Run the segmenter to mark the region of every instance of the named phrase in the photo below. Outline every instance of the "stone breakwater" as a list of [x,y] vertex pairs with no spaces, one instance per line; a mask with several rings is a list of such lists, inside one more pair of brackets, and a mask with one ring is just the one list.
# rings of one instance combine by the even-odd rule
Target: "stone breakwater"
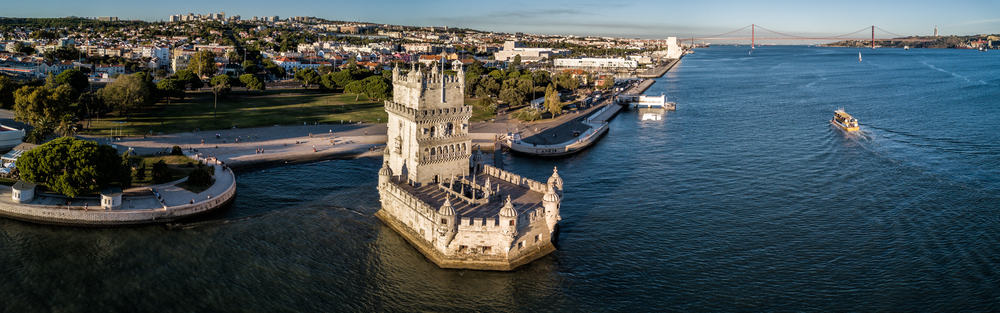
[[162,223],[207,213],[225,205],[234,198],[236,190],[235,176],[232,170],[215,164],[216,183],[207,190],[196,194],[185,191],[160,191],[162,200],[149,195],[136,200],[142,207],[137,208],[104,210],[97,206],[93,206],[16,203],[11,198],[11,190],[7,188],[0,188],[0,215],[14,219],[45,224],[80,226],[117,226]]

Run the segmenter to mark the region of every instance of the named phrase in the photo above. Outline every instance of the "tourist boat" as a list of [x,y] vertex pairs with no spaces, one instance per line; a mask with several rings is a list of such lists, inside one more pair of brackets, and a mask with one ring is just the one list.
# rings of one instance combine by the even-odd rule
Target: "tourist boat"
[[659,96],[652,96],[640,95],[637,102],[633,106],[637,108],[658,108],[668,110],[676,110],[676,103],[667,101],[667,96],[662,94]]
[[853,117],[842,109],[837,109],[834,116],[831,120],[831,123],[840,128],[846,131],[859,131],[859,126],[858,121]]
[[909,50],[910,48],[910,46],[906,45],[905,45],[903,49],[905,50]]

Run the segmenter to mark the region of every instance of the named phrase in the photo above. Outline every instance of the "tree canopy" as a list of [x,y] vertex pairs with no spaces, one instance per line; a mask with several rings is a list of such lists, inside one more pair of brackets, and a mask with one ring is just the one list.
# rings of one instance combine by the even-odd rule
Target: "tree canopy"
[[131,170],[124,163],[114,148],[106,145],[100,145],[91,141],[77,139],[70,137],[61,137],[26,152],[18,159],[17,163],[21,178],[26,181],[41,184],[52,190],[71,197],[95,192],[106,186],[116,183],[123,187],[127,187],[131,182]]
[[311,85],[315,84],[319,84],[321,80],[319,75],[314,69],[308,68],[310,69],[302,69],[295,72],[295,79],[302,83],[307,89]]
[[265,90],[266,87],[264,83],[260,78],[253,74],[244,74],[239,76],[239,80],[247,89],[252,91],[255,90],[259,91],[261,90]]
[[67,84],[75,91],[75,95],[78,95],[82,93],[87,90],[90,85],[86,74],[79,70],[80,69],[72,68],[64,71],[58,75],[54,77],[54,82],[58,84]]
[[148,81],[145,73],[136,73],[129,75],[123,76],[112,82],[98,92],[98,94],[104,102],[113,108],[117,109],[123,114],[139,108],[144,105],[152,103],[155,99],[152,83],[149,79]]
[[40,130],[46,130],[50,131],[58,126],[63,119],[72,119],[70,107],[73,100],[72,94],[73,94],[72,88],[68,85],[60,85],[54,88],[46,86],[24,86],[17,90],[14,95],[14,107],[15,119],[25,122]]
[[0,107],[5,108],[9,108],[13,107],[14,103],[14,93],[19,87],[20,89],[20,84],[17,82],[4,76],[0,75]]
[[218,69],[215,64],[215,55],[212,51],[203,50],[197,52],[193,55],[191,57],[188,64],[188,69],[196,75],[209,77],[218,72]]

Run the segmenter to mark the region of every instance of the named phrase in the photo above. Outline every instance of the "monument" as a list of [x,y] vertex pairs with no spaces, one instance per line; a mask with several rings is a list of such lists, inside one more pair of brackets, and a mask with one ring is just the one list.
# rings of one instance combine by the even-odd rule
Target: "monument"
[[440,267],[485,270],[511,270],[535,260],[555,250],[553,241],[558,229],[563,182],[555,168],[545,184],[483,163],[482,153],[474,152],[469,133],[469,122],[473,107],[464,104],[464,72],[459,66],[457,75],[445,75],[443,64],[426,72],[413,68],[404,75],[397,66],[392,72],[393,99],[385,101],[385,109],[388,114],[388,139],[383,165],[379,172],[378,188],[382,207],[375,215],[397,232],[429,259]]

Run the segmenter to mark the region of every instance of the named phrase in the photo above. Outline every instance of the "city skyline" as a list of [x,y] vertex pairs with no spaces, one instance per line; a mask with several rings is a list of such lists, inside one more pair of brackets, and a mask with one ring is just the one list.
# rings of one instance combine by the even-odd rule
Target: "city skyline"
[[404,25],[461,27],[487,31],[582,35],[603,35],[652,38],[673,35],[685,37],[710,35],[735,29],[753,23],[776,30],[808,35],[825,35],[845,33],[867,25],[875,25],[901,35],[931,35],[936,25],[942,35],[962,35],[988,33],[1000,28],[1000,18],[988,15],[1000,9],[1000,4],[987,1],[936,2],[928,1],[867,3],[853,0],[822,4],[787,1],[750,2],[714,1],[673,3],[643,3],[632,1],[560,1],[536,3],[522,1],[476,4],[475,9],[459,9],[470,4],[449,0],[426,3],[391,0],[327,3],[312,0],[287,3],[271,8],[268,3],[224,1],[209,3],[185,0],[168,3],[140,3],[112,0],[86,4],[54,0],[42,0],[38,2],[8,4],[3,16],[12,17],[116,16],[122,19],[138,19],[150,21],[164,21],[172,14],[223,12],[248,18],[252,16],[313,16],[327,19]]

